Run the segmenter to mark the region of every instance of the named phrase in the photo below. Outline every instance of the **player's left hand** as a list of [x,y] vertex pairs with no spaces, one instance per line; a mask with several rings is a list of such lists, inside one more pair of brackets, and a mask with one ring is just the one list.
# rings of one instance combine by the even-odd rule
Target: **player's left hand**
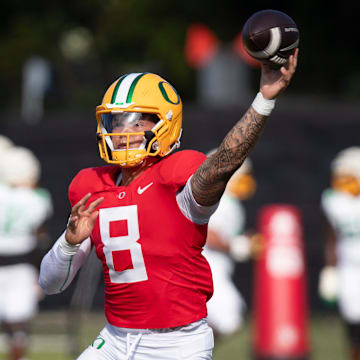
[[296,49],[293,55],[290,56],[286,64],[279,69],[273,69],[267,64],[261,64],[261,70],[260,91],[265,99],[274,99],[282,92],[286,89],[290,82],[296,70],[297,65],[298,53],[299,49]]

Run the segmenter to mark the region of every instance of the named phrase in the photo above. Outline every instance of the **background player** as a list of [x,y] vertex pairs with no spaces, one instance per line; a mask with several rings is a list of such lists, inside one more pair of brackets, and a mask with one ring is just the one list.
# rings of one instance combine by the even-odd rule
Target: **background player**
[[38,274],[37,268],[33,264],[36,257],[38,242],[45,234],[43,224],[52,215],[52,204],[49,194],[46,190],[38,188],[37,184],[40,176],[40,162],[30,150],[22,147],[12,146],[2,151],[0,162],[0,174],[3,181],[0,191],[0,286],[1,290],[0,303],[0,320],[9,338],[9,345],[10,359],[15,360],[24,359],[28,346],[29,322],[37,312],[37,305],[41,289],[37,284]]
[[350,147],[339,152],[331,164],[331,188],[323,191],[321,204],[328,223],[325,250],[325,267],[321,270],[319,288],[321,297],[329,302],[338,299],[340,313],[345,322],[351,346],[351,360],[360,360],[360,232],[360,147]]
[[216,152],[208,158],[196,151],[181,151],[168,155],[179,146],[182,129],[182,102],[175,89],[166,80],[152,73],[127,74],[115,81],[106,92],[101,105],[97,107],[99,156],[114,166],[84,169],[77,174],[68,188],[72,211],[66,230],[42,261],[39,283],[46,293],[56,293],[65,289],[87,257],[93,244],[103,265],[105,285],[105,312],[108,323],[94,342],[78,359],[116,359],[120,358],[141,360],[150,359],[212,359],[213,335],[207,323],[206,301],[212,296],[212,281],[209,265],[201,253],[206,240],[207,222],[217,206],[229,179],[241,165],[258,140],[265,122],[275,104],[275,99],[288,85],[297,68],[297,50],[285,66],[277,71],[263,65],[259,92],[251,106],[236,125],[231,129]]
[[214,288],[214,294],[207,304],[209,325],[213,328],[215,336],[223,336],[230,335],[239,329],[242,325],[244,320],[243,318],[246,305],[240,293],[232,279],[235,267],[234,261],[243,261],[248,259],[251,254],[250,237],[245,234],[245,228],[246,220],[245,209],[241,202],[253,196],[256,190],[256,184],[253,174],[253,168],[251,160],[248,157],[241,166],[234,174],[229,181],[217,209],[210,219],[208,226],[208,232],[207,241],[203,253],[209,263],[212,272]]

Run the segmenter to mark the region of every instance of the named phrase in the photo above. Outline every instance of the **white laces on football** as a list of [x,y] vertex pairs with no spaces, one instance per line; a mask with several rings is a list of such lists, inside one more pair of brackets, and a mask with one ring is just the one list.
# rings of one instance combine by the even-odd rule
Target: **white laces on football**
[[127,333],[127,351],[126,355],[125,360],[131,360],[131,359],[136,347],[139,343],[141,339],[142,335],[141,333],[138,334],[136,338],[132,344],[130,344],[130,333]]

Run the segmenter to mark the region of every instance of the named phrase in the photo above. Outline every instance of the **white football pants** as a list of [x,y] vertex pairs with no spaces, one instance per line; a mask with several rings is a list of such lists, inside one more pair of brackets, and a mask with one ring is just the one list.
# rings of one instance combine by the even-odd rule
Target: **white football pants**
[[354,323],[360,323],[360,266],[356,264],[354,265],[348,264],[346,265],[342,265],[338,267],[339,271],[339,306],[340,312],[342,316],[347,322]]
[[149,330],[121,328],[113,326],[108,323],[89,347],[79,356],[78,360],[183,360],[211,360],[214,343],[213,333],[208,324],[206,318],[191,324],[171,330],[162,329],[160,330]]
[[0,295],[0,321],[12,323],[27,321],[37,314],[38,306],[38,284],[37,286],[38,275],[37,271],[31,264],[15,264],[17,265],[1,266],[0,269],[0,286],[1,290]]

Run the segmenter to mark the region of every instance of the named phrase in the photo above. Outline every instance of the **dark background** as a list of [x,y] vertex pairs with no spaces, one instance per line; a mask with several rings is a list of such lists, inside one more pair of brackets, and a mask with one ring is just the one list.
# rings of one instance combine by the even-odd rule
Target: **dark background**
[[[37,54],[49,60],[53,68],[53,85],[49,92],[48,106],[57,109],[72,106],[94,106],[102,96],[105,88],[121,74],[130,70],[145,70],[158,72],[177,87],[184,100],[195,100],[195,70],[187,66],[183,51],[188,25],[199,22],[208,26],[221,44],[231,44],[250,15],[259,10],[273,8],[285,12],[295,20],[300,30],[300,42],[301,56],[296,82],[289,92],[294,93],[357,99],[360,93],[359,82],[360,78],[358,41],[359,31],[358,20],[359,4],[353,1],[346,0],[329,5],[321,1],[277,1],[272,3],[257,0],[249,2],[202,0],[195,1],[135,0],[58,0],[48,1],[2,0],[0,7],[0,42],[1,46],[0,69],[0,100],[5,108],[19,106],[21,79],[21,68],[26,58]],[[91,50],[80,61],[66,57],[61,49],[62,40],[68,32],[80,27],[87,30],[91,39]],[[257,71],[253,70],[254,87],[257,87]]]
[[[67,188],[73,176],[83,167],[103,165],[98,156],[95,138],[96,125],[95,110],[107,86],[122,73],[132,71],[155,71],[173,83],[182,96],[184,103],[184,112],[182,149],[191,148],[205,152],[217,146],[251,103],[239,98],[239,105],[206,107],[198,102],[196,90],[197,70],[189,67],[184,56],[185,37],[188,26],[196,21],[207,25],[224,45],[231,43],[248,17],[258,10],[269,8],[269,3],[264,1],[241,3],[237,1],[120,1],[36,1],[2,0],[0,15],[0,42],[1,46],[0,67],[0,133],[7,135],[17,144],[31,148],[42,163],[41,186],[49,189],[53,197],[55,213],[47,226],[54,241],[64,229],[70,209],[67,200]],[[358,49],[358,6],[350,1],[343,1],[330,6],[326,3],[310,1],[290,2],[276,1],[270,7],[286,12],[297,22],[301,34],[298,70],[288,90],[281,96],[258,144],[251,155],[258,184],[256,196],[245,203],[249,227],[255,227],[258,209],[266,204],[283,203],[296,205],[303,215],[304,237],[311,309],[319,310],[324,308],[317,295],[318,272],[323,264],[323,247],[324,235],[320,204],[321,193],[329,184],[329,164],[339,150],[359,143],[360,53]],[[31,125],[22,121],[20,114],[22,67],[26,59],[35,54],[48,59],[52,69],[52,83],[45,97],[45,114],[41,122]],[[81,59],[68,59],[60,49],[61,39],[66,32],[77,27],[86,28],[92,36],[91,51]],[[238,264],[235,278],[246,299],[251,301],[253,263]],[[70,299],[74,285],[63,294],[42,300],[43,308],[65,306]],[[257,93],[259,76],[258,69],[250,69],[253,95]],[[95,303],[100,306],[103,299],[100,286]]]

